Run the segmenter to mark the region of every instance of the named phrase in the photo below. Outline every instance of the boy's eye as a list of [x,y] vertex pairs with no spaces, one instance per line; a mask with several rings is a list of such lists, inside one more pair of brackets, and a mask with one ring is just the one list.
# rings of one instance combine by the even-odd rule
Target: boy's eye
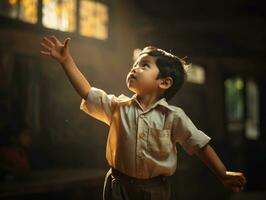
[[149,64],[145,63],[144,62],[143,67],[149,67]]

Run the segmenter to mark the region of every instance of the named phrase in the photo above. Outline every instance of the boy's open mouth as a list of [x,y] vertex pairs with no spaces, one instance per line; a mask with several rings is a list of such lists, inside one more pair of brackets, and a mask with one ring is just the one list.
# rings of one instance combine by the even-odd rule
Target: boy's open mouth
[[137,79],[137,78],[134,74],[130,74],[128,78],[129,80],[132,79],[138,80]]

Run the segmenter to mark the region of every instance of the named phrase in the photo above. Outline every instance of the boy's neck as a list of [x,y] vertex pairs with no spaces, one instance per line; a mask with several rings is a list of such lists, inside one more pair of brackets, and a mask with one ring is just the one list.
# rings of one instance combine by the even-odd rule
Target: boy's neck
[[148,110],[148,109],[161,98],[156,94],[152,94],[154,95],[137,95],[137,99],[140,105],[143,110],[144,111]]

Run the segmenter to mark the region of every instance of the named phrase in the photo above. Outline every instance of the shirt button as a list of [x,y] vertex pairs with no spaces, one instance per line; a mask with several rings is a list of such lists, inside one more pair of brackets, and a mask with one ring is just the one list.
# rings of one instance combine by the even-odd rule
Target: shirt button
[[140,154],[138,154],[137,157],[141,159],[142,158],[144,157]]
[[140,151],[137,155],[138,158],[143,159],[144,159],[144,154],[141,152]]
[[139,139],[144,139],[144,135],[145,137],[144,133],[139,133]]

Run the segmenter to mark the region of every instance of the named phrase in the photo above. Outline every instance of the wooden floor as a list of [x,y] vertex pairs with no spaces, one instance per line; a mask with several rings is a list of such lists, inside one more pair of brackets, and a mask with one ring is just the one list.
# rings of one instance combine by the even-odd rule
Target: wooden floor
[[54,199],[52,198],[61,199],[84,199],[81,197],[90,195],[91,197],[95,196],[99,196],[100,191],[102,187],[104,181],[104,177],[107,170],[91,169],[69,169],[67,170],[52,170],[34,171],[24,175],[18,179],[14,180],[10,177],[9,181],[0,184],[0,199]]

